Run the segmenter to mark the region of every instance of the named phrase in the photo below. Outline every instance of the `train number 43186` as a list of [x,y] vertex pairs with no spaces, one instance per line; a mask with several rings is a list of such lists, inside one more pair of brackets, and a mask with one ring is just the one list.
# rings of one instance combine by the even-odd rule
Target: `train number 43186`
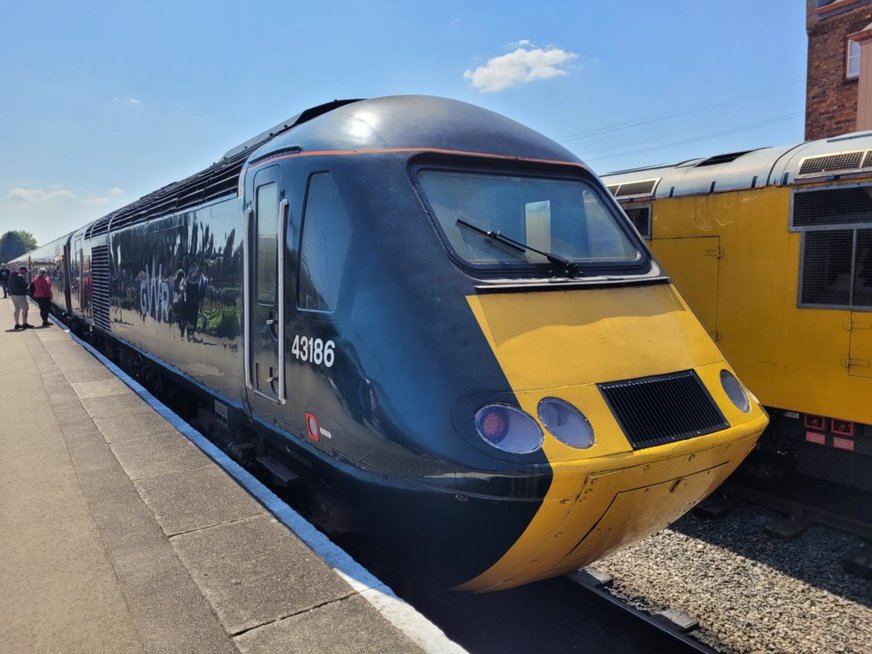
[[304,362],[310,361],[316,365],[323,365],[326,367],[332,367],[335,359],[335,343],[331,340],[324,341],[319,338],[308,337],[297,334],[295,335],[291,351],[295,358]]

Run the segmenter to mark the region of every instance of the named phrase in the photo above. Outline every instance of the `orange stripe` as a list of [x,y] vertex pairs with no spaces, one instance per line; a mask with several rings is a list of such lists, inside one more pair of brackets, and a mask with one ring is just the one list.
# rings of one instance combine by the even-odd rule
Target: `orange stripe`
[[247,170],[253,169],[265,164],[281,160],[294,158],[316,156],[340,156],[395,153],[433,153],[483,157],[528,162],[564,165],[568,165],[580,168],[587,169],[585,165],[578,162],[521,157],[517,156],[434,148],[382,148],[380,149],[372,149],[341,151],[324,151],[300,152],[276,155],[259,161],[255,164],[250,165]]

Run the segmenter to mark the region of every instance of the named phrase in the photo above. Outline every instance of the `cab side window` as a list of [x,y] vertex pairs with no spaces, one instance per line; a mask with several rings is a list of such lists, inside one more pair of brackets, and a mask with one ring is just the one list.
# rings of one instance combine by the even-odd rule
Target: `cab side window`
[[300,253],[300,279],[297,305],[304,310],[330,312],[335,309],[339,298],[342,276],[352,236],[352,228],[347,216],[340,193],[331,174],[327,172],[312,174],[309,181],[302,221],[302,241]]

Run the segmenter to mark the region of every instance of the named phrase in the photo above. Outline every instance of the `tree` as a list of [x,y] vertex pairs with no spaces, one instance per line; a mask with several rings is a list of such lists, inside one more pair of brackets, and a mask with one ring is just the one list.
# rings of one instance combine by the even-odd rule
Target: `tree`
[[38,243],[35,238],[30,232],[19,230],[6,232],[0,239],[0,262],[7,262],[16,258],[36,248]]

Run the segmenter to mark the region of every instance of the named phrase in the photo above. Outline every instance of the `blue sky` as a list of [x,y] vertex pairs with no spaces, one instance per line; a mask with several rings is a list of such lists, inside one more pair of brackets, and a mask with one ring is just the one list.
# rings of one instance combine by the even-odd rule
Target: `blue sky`
[[502,0],[370,0],[366,2],[271,0],[80,1],[74,2],[0,0],[0,234],[13,229],[30,230],[41,244],[213,163],[227,150],[305,108],[333,99],[404,94],[430,94],[471,102],[522,122],[567,146],[600,173],[756,147],[797,143],[803,139],[806,58],[805,3],[798,0],[612,0],[530,1]]

